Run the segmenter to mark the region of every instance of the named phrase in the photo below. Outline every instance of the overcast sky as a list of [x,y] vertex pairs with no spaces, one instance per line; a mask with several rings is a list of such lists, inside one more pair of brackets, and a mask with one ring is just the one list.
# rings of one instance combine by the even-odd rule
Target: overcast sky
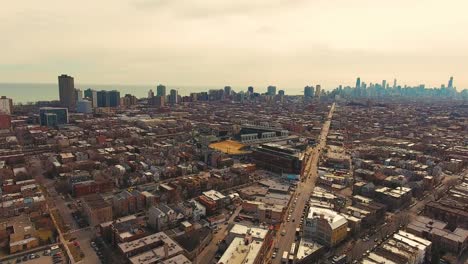
[[457,88],[468,88],[468,1],[464,0],[309,0],[82,0],[78,1],[56,0],[3,0],[0,9],[0,82],[56,82],[60,73],[72,74],[78,83],[111,84],[148,84],[157,83],[187,85],[202,85],[265,86],[271,83],[280,87],[304,86],[308,84],[320,84],[327,88],[334,88],[339,84],[354,85],[357,75],[365,82],[379,82],[384,79],[391,83],[397,78],[400,84],[438,86],[453,74]]

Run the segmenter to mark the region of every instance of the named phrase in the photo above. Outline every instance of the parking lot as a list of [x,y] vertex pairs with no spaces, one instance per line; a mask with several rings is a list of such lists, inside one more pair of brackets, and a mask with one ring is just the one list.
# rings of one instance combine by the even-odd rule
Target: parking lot
[[44,255],[44,251],[39,251],[32,254],[28,254],[22,255],[18,257],[3,261],[0,263],[5,264],[23,263],[28,264],[55,264],[66,263],[65,259],[63,256],[63,252],[59,251],[57,255],[54,256],[49,254]]

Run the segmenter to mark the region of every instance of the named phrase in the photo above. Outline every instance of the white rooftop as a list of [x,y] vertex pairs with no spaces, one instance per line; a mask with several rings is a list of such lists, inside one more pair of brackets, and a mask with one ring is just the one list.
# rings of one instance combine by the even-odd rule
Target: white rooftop
[[253,238],[259,240],[257,239],[263,240],[266,236],[269,230],[265,229],[256,227],[250,227],[243,225],[239,224],[235,224],[230,231],[230,233],[235,234],[235,235],[244,237],[246,235],[245,234],[249,233]]
[[312,240],[304,238],[302,238],[299,244],[298,249],[296,256],[297,259],[299,260],[307,257],[323,247],[322,245]]
[[244,238],[236,237],[229,246],[221,258],[218,262],[218,264],[254,264],[255,260],[259,253],[263,243],[262,241],[253,241],[249,244],[245,246]]
[[309,212],[307,217],[308,219],[312,219],[321,218],[323,215],[323,218],[327,220],[329,224],[332,229],[335,229],[347,223],[347,222],[346,218],[337,212],[330,209],[311,206],[309,209]]
[[226,197],[226,196],[219,192],[214,190],[210,190],[210,191],[203,192],[204,195],[215,201],[222,199],[225,199]]

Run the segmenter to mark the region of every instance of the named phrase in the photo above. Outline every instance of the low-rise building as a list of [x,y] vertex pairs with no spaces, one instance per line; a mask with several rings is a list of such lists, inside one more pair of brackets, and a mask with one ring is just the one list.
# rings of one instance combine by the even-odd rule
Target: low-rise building
[[244,201],[242,205],[243,211],[248,213],[253,214],[254,218],[258,219],[259,221],[263,223],[275,224],[281,222],[285,213],[286,207],[282,206],[283,205],[269,204],[265,203],[256,201]]
[[263,144],[255,148],[252,153],[252,157],[255,163],[260,167],[276,172],[281,173],[296,174],[300,174],[302,166],[302,157],[297,149],[292,148],[271,143],[266,143],[268,144]]
[[24,250],[28,250],[33,248],[39,246],[39,240],[36,234],[36,230],[31,222],[26,218],[21,219],[17,218],[11,224],[9,228],[12,232],[9,238],[9,247],[10,255]]
[[197,201],[195,200],[190,200],[189,203],[192,207],[193,208],[192,217],[194,221],[199,221],[201,218],[206,216],[206,207]]
[[235,264],[239,263],[246,264],[258,264],[263,263],[265,256],[261,255],[261,250],[264,242],[256,240],[247,239],[236,237],[231,243],[220,259],[219,258],[218,264]]
[[208,213],[212,214],[219,211],[220,210],[227,204],[228,199],[229,198],[219,192],[214,190],[210,190],[210,191],[203,192],[203,195],[199,196],[199,202],[205,206]]
[[146,228],[146,222],[144,217],[138,217],[135,215],[130,215],[115,220],[103,223],[99,225],[100,232],[103,237],[113,245],[116,245],[120,243],[133,241],[148,235],[148,232]]
[[91,194],[93,195],[83,196],[83,210],[91,226],[95,226],[105,222],[111,221],[113,219],[112,208],[111,204],[104,200],[101,195],[97,194]]
[[168,216],[159,208],[155,206],[152,206],[148,211],[148,220],[149,226],[153,228],[154,230],[159,231],[164,230],[168,225]]
[[452,228],[457,227],[468,229],[468,204],[457,201],[448,197],[444,197],[438,201],[431,201],[426,204],[424,210],[424,214],[431,218],[443,221],[448,223]]
[[297,249],[296,259],[296,263],[302,264],[315,263],[323,256],[324,251],[324,247],[320,244],[310,239],[308,239],[302,238],[299,243]]
[[186,256],[182,254],[179,254],[173,257],[162,261],[161,264],[192,264],[192,263]]
[[203,228],[196,229],[185,233],[181,235],[174,238],[174,239],[185,251],[189,259],[194,260],[200,253],[211,241],[213,236],[212,231],[209,227],[201,227]]
[[[262,263],[258,261],[264,260],[267,254],[271,247],[272,243],[273,235],[271,231],[265,226],[261,226],[251,227],[239,224],[235,224],[231,229],[225,239],[226,243],[232,247],[231,250],[234,250],[238,247],[236,247],[241,240],[246,245],[252,245],[252,249],[255,253],[246,259],[247,255],[241,255],[236,257],[237,260],[248,261],[244,263]],[[227,250],[223,256],[225,261],[230,259],[229,254],[227,256]],[[228,261],[229,262],[224,262],[225,264],[234,262]],[[243,248],[247,250],[250,248],[249,247]],[[218,263],[222,263],[221,258]]]
[[432,244],[430,241],[406,232],[400,230],[391,237],[391,238],[387,240],[370,253],[363,258],[360,263],[392,263],[401,264],[405,263],[412,264],[418,264],[427,263],[430,256]]
[[140,211],[144,209],[145,197],[137,190],[128,191],[126,190],[114,196],[112,200],[113,207],[113,211],[116,216],[122,216],[135,213]]
[[392,189],[388,187],[383,187],[375,190],[375,194],[376,200],[386,205],[389,210],[396,210],[409,205],[411,202],[412,195],[411,193],[411,189],[406,187],[399,187]]
[[121,243],[117,245],[120,253],[127,258],[130,263],[135,264],[151,264],[156,263],[159,261],[165,260],[175,256],[183,252],[183,249],[173,240],[163,232],[160,232],[155,234],[149,235],[134,241]]
[[456,228],[453,232],[447,229],[446,229],[448,224],[441,221],[436,220],[423,216],[418,216],[411,222],[407,226],[407,231],[417,236],[430,240],[432,243],[443,251],[450,252],[457,254],[464,251],[468,246],[468,230],[461,228]]
[[329,247],[333,247],[342,241],[346,238],[348,229],[347,225],[347,221],[345,217],[334,211],[330,209],[323,208],[311,206],[308,213],[303,226],[303,235],[305,238],[309,238],[322,244]]

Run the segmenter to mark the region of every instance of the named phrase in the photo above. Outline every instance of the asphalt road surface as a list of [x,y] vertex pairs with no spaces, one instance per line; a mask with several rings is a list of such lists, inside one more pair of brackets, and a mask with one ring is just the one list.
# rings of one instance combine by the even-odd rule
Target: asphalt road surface
[[[290,251],[290,248],[296,237],[295,232],[300,223],[303,211],[315,186],[318,173],[318,163],[320,154],[322,150],[326,145],[326,141],[335,107],[335,103],[334,102],[330,109],[327,119],[324,124],[320,135],[318,144],[313,148],[308,148],[306,151],[307,155],[305,156],[306,162],[303,174],[290,203],[290,207],[288,209],[284,220],[275,240],[275,247],[279,248],[276,258],[272,260],[272,263],[281,263],[281,258],[284,251]],[[290,221],[286,221],[291,210],[292,210]],[[285,230],[284,236],[280,234]]]
[[242,208],[241,206],[238,206],[227,222],[229,224],[221,224],[217,226],[220,228],[217,233],[213,234],[213,237],[211,241],[203,250],[200,254],[195,260],[194,263],[197,264],[202,264],[213,263],[213,260],[218,249],[218,241],[223,240],[226,236],[228,233],[228,227],[230,227],[240,212]]

